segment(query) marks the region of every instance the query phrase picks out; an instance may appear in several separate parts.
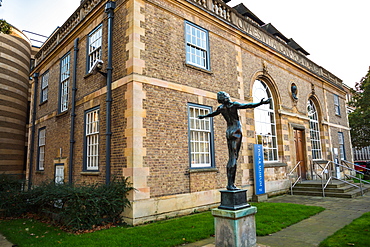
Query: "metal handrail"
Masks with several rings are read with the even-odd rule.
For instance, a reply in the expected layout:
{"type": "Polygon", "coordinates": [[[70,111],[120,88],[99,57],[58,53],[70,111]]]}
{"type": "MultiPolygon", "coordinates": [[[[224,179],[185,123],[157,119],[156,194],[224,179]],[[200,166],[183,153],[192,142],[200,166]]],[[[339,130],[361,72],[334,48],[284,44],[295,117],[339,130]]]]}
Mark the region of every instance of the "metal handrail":
{"type": "Polygon", "coordinates": [[[330,164],[332,161],[328,161],[325,166],[324,166],[321,173],[322,178],[324,173],[329,173],[330,169],[329,171],[328,168],[330,164]]]}
{"type": "MultiPolygon", "coordinates": [[[[363,192],[363,183],[370,184],[370,182],[368,182],[362,179],[357,177],[350,174],[346,174],[345,170],[356,173],[357,174],[361,174],[363,175],[364,173],[352,168],[347,164],[350,164],[356,167],[356,165],[350,162],[343,160],[342,161],[345,165],[337,163],[333,161],[328,161],[323,167],[319,164],[312,161],[313,171],[321,180],[323,197],[325,197],[325,190],[329,184],[330,183],[335,179],[343,182],[349,185],[360,189],[361,195],[365,194],[363,192]],[[350,179],[356,179],[360,181],[359,186],[355,184],[354,184],[335,176],[335,172],[334,167],[337,166],[341,167],[345,178],[350,179]],[[318,165],[322,170],[321,172],[317,172],[316,169],[315,165],[318,165]],[[327,176],[324,175],[327,174],[327,176]]],[[[370,169],[366,169],[366,170],[370,170],[370,169]]]]}
{"type": "MultiPolygon", "coordinates": [[[[348,163],[354,166],[355,167],[361,167],[361,169],[365,169],[366,170],[370,173],[370,169],[369,168],[358,165],[345,160],[341,160],[341,163],[345,163],[347,167],[349,167],[348,164],[348,163]]],[[[355,170],[359,172],[361,171],[355,170]]]]}
{"type": "Polygon", "coordinates": [[[325,197],[325,190],[329,183],[332,179],[332,176],[331,175],[325,184],[324,186],[323,181],[324,180],[320,180],[322,181],[322,189],[323,197],[325,197]]]}
{"type": "MultiPolygon", "coordinates": [[[[341,160],[343,161],[340,163],[344,163],[347,165],[345,166],[341,164],[337,164],[340,166],[351,170],[352,172],[353,170],[356,174],[360,174],[364,175],[364,173],[355,169],[349,167],[348,164],[348,163],[354,166],[358,166],[370,171],[370,169],[368,169],[368,168],[357,165],[345,160],[341,160]]],[[[347,176],[351,177],[360,181],[360,185],[362,188],[362,183],[369,184],[370,184],[370,182],[367,181],[362,179],[361,177],[358,177],[350,175],[345,174],[345,176],[347,176]]]]}
{"type": "Polygon", "coordinates": [[[296,179],[294,183],[291,180],[291,186],[290,191],[291,189],[291,195],[293,195],[293,187],[300,181],[302,181],[301,171],[301,167],[300,165],[301,161],[299,161],[291,171],[288,175],[289,176],[291,176],[295,170],[299,167],[299,175],[297,179],[296,179]]]}
{"type": "MultiPolygon", "coordinates": [[[[315,174],[316,175],[321,178],[321,177],[317,172],[315,168],[315,165],[318,165],[323,171],[324,169],[320,164],[315,162],[316,161],[311,160],[312,168],[312,170],[315,174]]],[[[313,174],[311,174],[311,175],[313,179],[313,174]]]]}

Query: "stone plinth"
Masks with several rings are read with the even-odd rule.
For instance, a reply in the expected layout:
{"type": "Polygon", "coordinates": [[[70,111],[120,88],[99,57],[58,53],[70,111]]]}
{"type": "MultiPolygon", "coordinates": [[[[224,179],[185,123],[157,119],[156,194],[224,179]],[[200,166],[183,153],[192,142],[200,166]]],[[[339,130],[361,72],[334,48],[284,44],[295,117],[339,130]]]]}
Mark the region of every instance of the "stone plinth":
{"type": "Polygon", "coordinates": [[[221,209],[230,210],[238,210],[249,207],[250,206],[247,202],[247,190],[244,190],[241,189],[237,190],[221,190],[221,205],[217,208],[221,209]]]}
{"type": "Polygon", "coordinates": [[[215,229],[215,239],[216,247],[253,247],[257,246],[256,239],[256,234],[255,215],[257,211],[257,208],[253,206],[249,206],[249,207],[238,210],[213,209],[212,213],[214,217],[215,229]]]}

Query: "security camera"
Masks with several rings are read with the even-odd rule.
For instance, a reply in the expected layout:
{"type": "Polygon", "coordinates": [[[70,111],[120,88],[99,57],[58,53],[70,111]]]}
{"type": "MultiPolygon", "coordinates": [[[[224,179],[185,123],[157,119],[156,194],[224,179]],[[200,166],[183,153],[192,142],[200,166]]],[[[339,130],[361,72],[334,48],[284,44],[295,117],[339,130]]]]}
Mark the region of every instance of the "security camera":
{"type": "Polygon", "coordinates": [[[89,75],[90,73],[95,74],[101,70],[103,66],[103,61],[99,59],[98,59],[95,61],[94,62],[89,71],[89,75]]]}

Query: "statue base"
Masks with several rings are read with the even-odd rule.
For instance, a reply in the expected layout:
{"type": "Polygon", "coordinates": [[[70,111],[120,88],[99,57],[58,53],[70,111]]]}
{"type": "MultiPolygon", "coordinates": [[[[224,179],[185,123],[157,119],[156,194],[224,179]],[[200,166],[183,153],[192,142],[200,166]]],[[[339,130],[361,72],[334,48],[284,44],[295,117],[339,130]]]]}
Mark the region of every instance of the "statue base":
{"type": "Polygon", "coordinates": [[[253,206],[247,206],[249,207],[237,210],[212,209],[212,215],[214,216],[215,230],[215,247],[222,247],[226,246],[233,247],[253,247],[257,246],[256,230],[255,219],[255,215],[257,211],[257,208],[253,206]]]}
{"type": "Polygon", "coordinates": [[[221,190],[221,205],[217,208],[219,209],[232,210],[238,210],[249,207],[251,206],[247,203],[247,196],[246,194],[247,190],[240,189],[238,190],[221,190]]]}

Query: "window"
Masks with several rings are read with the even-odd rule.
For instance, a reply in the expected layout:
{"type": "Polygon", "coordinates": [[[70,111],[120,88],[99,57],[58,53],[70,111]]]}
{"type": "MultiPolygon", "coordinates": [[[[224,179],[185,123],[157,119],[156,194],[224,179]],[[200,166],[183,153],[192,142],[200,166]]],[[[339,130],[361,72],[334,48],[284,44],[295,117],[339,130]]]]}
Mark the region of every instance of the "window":
{"type": "Polygon", "coordinates": [[[42,171],[44,170],[45,160],[45,142],[46,128],[41,128],[40,130],[39,128],[38,143],[38,163],[37,161],[38,167],[37,165],[37,170],[42,171]]]}
{"type": "Polygon", "coordinates": [[[61,59],[60,68],[60,94],[59,103],[60,101],[59,108],[59,112],[63,112],[67,110],[68,109],[69,91],[70,70],[70,55],[68,54],[61,59]]]}
{"type": "Polygon", "coordinates": [[[40,103],[42,103],[46,101],[47,101],[48,97],[48,83],[49,77],[49,73],[48,71],[44,73],[41,78],[41,92],[40,103]]]}
{"type": "Polygon", "coordinates": [[[340,159],[342,160],[346,160],[345,148],[344,143],[344,137],[343,132],[338,132],[339,147],[340,153],[340,159]]]}
{"type": "Polygon", "coordinates": [[[96,171],[100,168],[98,167],[99,157],[99,109],[95,108],[95,109],[90,110],[85,113],[85,169],[87,170],[91,170],[96,171]]]}
{"type": "Polygon", "coordinates": [[[185,22],[186,44],[186,63],[192,65],[208,70],[210,69],[209,56],[209,49],[208,32],[205,30],[188,22],[185,22]]]}
{"type": "Polygon", "coordinates": [[[340,111],[339,96],[338,95],[334,95],[334,102],[335,114],[340,116],[340,114],[341,116],[340,111]]]}
{"type": "Polygon", "coordinates": [[[309,122],[310,128],[310,136],[311,142],[312,158],[313,160],[322,159],[321,143],[320,138],[320,132],[319,127],[318,116],[315,105],[312,100],[308,100],[307,105],[307,109],[309,118],[310,118],[309,122]]]}
{"type": "Polygon", "coordinates": [[[87,71],[89,71],[92,67],[95,61],[99,59],[100,60],[101,60],[102,54],[102,25],[100,25],[100,26],[90,33],[88,37],[88,60],[87,71]]]}
{"type": "MultiPolygon", "coordinates": [[[[264,161],[278,161],[277,135],[276,134],[276,123],[275,118],[274,105],[273,101],[269,104],[265,104],[258,107],[254,108],[255,130],[257,142],[258,144],[262,144],[263,148],[264,156],[264,161]]],[[[260,102],[262,98],[267,99],[272,97],[271,93],[267,85],[263,82],[259,80],[256,80],[253,85],[253,102],[260,102]]]]}
{"type": "Polygon", "coordinates": [[[55,178],[54,180],[56,184],[63,184],[64,182],[64,164],[62,163],[57,163],[55,166],[55,178]]]}
{"type": "Polygon", "coordinates": [[[214,158],[212,150],[213,146],[213,122],[212,118],[208,118],[200,119],[197,118],[198,115],[204,115],[208,114],[212,110],[211,107],[204,106],[193,104],[189,104],[188,107],[189,138],[190,168],[199,168],[214,167],[214,158]]]}

